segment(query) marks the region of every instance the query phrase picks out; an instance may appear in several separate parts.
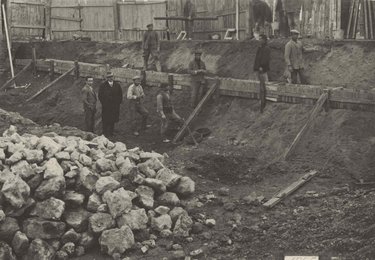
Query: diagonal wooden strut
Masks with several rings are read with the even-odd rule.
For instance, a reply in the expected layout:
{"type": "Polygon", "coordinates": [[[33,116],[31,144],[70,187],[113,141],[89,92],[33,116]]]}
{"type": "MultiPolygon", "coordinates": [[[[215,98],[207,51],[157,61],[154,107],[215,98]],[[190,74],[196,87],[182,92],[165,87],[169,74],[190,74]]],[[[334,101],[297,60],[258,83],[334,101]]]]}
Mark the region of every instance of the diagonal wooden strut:
{"type": "Polygon", "coordinates": [[[213,94],[218,88],[220,84],[220,80],[218,79],[217,78],[214,84],[213,84],[190,115],[189,116],[180,130],[176,135],[173,141],[175,143],[180,140],[187,129],[191,123],[200,112],[203,106],[210,98],[213,94]]]}
{"type": "Polygon", "coordinates": [[[13,77],[3,84],[0,88],[1,89],[5,88],[6,87],[11,83],[15,81],[16,79],[17,78],[24,72],[32,65],[32,62],[30,62],[25,66],[23,67],[21,71],[20,71],[13,77]]]}
{"type": "Polygon", "coordinates": [[[26,100],[26,102],[28,102],[32,100],[38,96],[46,90],[52,86],[60,80],[72,72],[75,68],[76,67],[73,67],[67,71],[59,77],[52,82],[50,83],[35,94],[33,96],[26,100]]]}
{"type": "Polygon", "coordinates": [[[312,111],[307,121],[301,129],[290,146],[288,148],[285,153],[283,157],[284,161],[285,159],[286,161],[293,152],[295,148],[298,144],[300,140],[307,131],[312,125],[314,120],[318,113],[320,111],[324,104],[327,100],[329,95],[328,91],[325,91],[319,98],[312,111]]]}

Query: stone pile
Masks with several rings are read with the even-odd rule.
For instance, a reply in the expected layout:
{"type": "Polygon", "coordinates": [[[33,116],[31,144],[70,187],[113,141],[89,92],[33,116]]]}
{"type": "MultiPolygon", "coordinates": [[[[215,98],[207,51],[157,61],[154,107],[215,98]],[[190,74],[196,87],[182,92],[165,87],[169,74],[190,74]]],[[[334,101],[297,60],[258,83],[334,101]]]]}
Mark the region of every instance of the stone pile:
{"type": "Polygon", "coordinates": [[[180,199],[192,195],[195,189],[195,183],[189,178],[178,175],[163,165],[164,157],[156,152],[144,152],[138,148],[128,149],[125,144],[119,142],[113,143],[103,136],[96,137],[90,142],[74,136],[64,137],[51,132],[41,137],[29,134],[19,135],[15,127],[11,126],[0,138],[0,206],[0,259],[67,259],[85,254],[92,246],[100,246],[101,251],[117,259],[124,257],[130,248],[144,252],[153,247],[158,237],[188,237],[194,223],[181,204],[180,199]]]}

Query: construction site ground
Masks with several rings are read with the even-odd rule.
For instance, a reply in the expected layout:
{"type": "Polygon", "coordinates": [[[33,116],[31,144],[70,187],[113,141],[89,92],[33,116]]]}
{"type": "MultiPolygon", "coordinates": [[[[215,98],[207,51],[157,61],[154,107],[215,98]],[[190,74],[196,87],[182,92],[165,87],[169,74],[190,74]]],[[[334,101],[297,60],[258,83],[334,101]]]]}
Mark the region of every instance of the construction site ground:
{"type": "MultiPolygon", "coordinates": [[[[375,182],[375,126],[374,113],[338,109],[320,112],[313,127],[303,139],[287,163],[281,157],[307,119],[312,106],[301,104],[268,103],[263,115],[259,113],[259,102],[255,100],[227,97],[215,95],[194,123],[192,129],[207,127],[213,132],[196,147],[187,144],[175,145],[162,143],[159,131],[159,120],[156,113],[156,98],[157,88],[145,86],[145,104],[150,113],[151,128],[141,133],[139,137],[133,136],[130,130],[128,104],[125,98],[121,107],[120,121],[116,126],[114,140],[125,142],[129,148],[137,146],[169,155],[168,164],[171,168],[193,178],[196,183],[196,196],[188,199],[191,206],[190,212],[193,217],[201,214],[215,219],[217,223],[215,227],[193,237],[193,242],[179,241],[187,252],[201,248],[205,252],[197,259],[279,259],[285,254],[323,255],[323,259],[333,256],[342,256],[346,259],[375,259],[375,185],[358,185],[362,181],[368,183],[375,182]],[[313,168],[319,173],[301,188],[272,209],[265,209],[258,200],[266,200],[313,168]],[[223,188],[229,188],[228,196],[220,195],[223,188]]],[[[33,101],[25,101],[49,82],[48,74],[39,72],[35,76],[29,70],[17,80],[17,85],[32,84],[28,89],[10,89],[1,93],[0,102],[2,109],[19,113],[40,125],[51,125],[55,123],[84,129],[83,108],[80,99],[80,91],[85,79],[75,80],[72,75],[62,80],[33,101]]],[[[337,86],[370,90],[375,84],[375,47],[370,42],[326,42],[309,40],[305,42],[309,50],[306,56],[306,72],[310,84],[337,86]]],[[[211,75],[245,79],[256,79],[252,67],[258,43],[254,41],[232,42],[161,42],[161,61],[163,71],[185,73],[194,49],[198,44],[203,50],[203,58],[211,75]]],[[[137,68],[142,66],[142,55],[139,42],[129,43],[106,43],[67,41],[35,43],[38,58],[52,58],[104,64],[119,67],[128,64],[137,68]]],[[[270,40],[272,59],[270,81],[282,81],[284,70],[283,51],[286,39],[270,40]]],[[[189,91],[174,90],[173,99],[177,113],[186,119],[192,110],[189,106],[189,91]]],[[[138,259],[161,259],[168,254],[169,241],[159,240],[156,248],[143,255],[139,252],[130,252],[138,259]]],[[[11,123],[18,125],[22,132],[35,131],[42,135],[44,129],[21,121],[11,121],[1,117],[0,130],[4,130],[11,123]]],[[[31,58],[31,48],[28,43],[14,44],[16,58],[31,58]]],[[[81,259],[108,259],[95,252],[81,259]]],[[[72,129],[55,126],[55,130],[72,134],[72,129]]],[[[0,80],[1,85],[9,78],[7,73],[0,80]]],[[[122,84],[125,96],[128,85],[122,84]]],[[[96,80],[95,88],[101,83],[96,80]]]]}

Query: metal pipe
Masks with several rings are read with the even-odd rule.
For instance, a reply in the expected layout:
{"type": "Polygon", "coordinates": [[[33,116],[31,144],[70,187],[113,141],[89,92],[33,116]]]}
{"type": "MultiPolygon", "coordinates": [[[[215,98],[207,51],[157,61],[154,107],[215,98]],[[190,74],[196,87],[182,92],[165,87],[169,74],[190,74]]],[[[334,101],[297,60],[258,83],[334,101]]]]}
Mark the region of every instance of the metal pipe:
{"type": "Polygon", "coordinates": [[[8,26],[7,22],[7,18],[4,4],[3,3],[2,8],[3,16],[5,32],[6,33],[6,37],[8,49],[9,61],[10,61],[11,73],[13,79],[14,77],[14,72],[12,56],[11,51],[11,47],[9,37],[8,26]]]}
{"type": "Polygon", "coordinates": [[[236,0],[236,25],[235,23],[236,29],[235,27],[236,31],[236,40],[239,40],[239,0],[236,0]]]}

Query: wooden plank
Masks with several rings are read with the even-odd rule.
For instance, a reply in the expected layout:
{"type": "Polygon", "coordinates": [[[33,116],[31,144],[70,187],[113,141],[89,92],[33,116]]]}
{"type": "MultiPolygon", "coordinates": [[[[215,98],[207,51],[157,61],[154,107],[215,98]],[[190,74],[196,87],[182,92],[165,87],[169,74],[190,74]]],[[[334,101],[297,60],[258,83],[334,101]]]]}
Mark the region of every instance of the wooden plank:
{"type": "Polygon", "coordinates": [[[218,79],[216,79],[216,81],[210,88],[202,99],[193,111],[188,118],[184,123],[184,124],[173,140],[174,143],[178,142],[182,137],[185,132],[191,123],[200,112],[202,110],[203,106],[210,98],[213,94],[218,88],[220,84],[220,80],[218,79]]]}
{"type": "Polygon", "coordinates": [[[346,38],[349,39],[351,38],[351,29],[353,20],[354,12],[355,0],[351,1],[351,3],[349,13],[349,19],[348,23],[347,28],[346,38]]]}
{"type": "Polygon", "coordinates": [[[29,5],[44,6],[45,4],[41,2],[30,2],[20,1],[14,0],[9,3],[14,4],[20,4],[29,5]]]}
{"type": "Polygon", "coordinates": [[[24,25],[18,24],[15,24],[11,25],[11,28],[18,28],[33,29],[44,29],[47,27],[44,25],[24,25]]]}
{"type": "MultiPolygon", "coordinates": [[[[154,20],[176,20],[183,21],[187,20],[187,18],[182,16],[168,16],[164,17],[154,17],[154,20]]],[[[191,20],[196,21],[214,20],[218,20],[219,17],[217,16],[213,16],[211,17],[199,17],[191,18],[191,20]]]]}
{"type": "Polygon", "coordinates": [[[352,35],[352,39],[356,39],[357,29],[358,22],[359,10],[359,0],[354,0],[354,19],[352,35]]]}
{"type": "Polygon", "coordinates": [[[370,39],[374,39],[374,35],[373,22],[373,14],[372,1],[367,1],[368,6],[369,18],[369,23],[370,39]]]}
{"type": "Polygon", "coordinates": [[[58,20],[63,20],[67,21],[80,22],[83,20],[81,19],[77,19],[68,17],[58,16],[54,15],[56,16],[51,16],[51,19],[58,20]]]}
{"type": "Polygon", "coordinates": [[[9,84],[13,82],[22,74],[29,68],[31,67],[32,63],[33,62],[29,62],[27,65],[12,78],[10,79],[1,86],[0,89],[4,89],[5,87],[9,86],[9,84]]]}
{"type": "Polygon", "coordinates": [[[117,41],[119,38],[119,14],[117,0],[113,0],[113,10],[114,26],[114,32],[115,40],[117,41]]]}
{"type": "Polygon", "coordinates": [[[76,67],[72,67],[72,68],[63,74],[52,82],[50,83],[35,94],[31,97],[26,100],[26,102],[28,102],[39,96],[39,95],[52,86],[60,80],[64,78],[66,76],[70,74],[75,68],[76,67]]]}
{"type": "Polygon", "coordinates": [[[365,29],[365,39],[369,39],[369,35],[368,20],[368,15],[367,4],[367,0],[362,0],[362,2],[363,14],[364,14],[362,18],[363,18],[365,29]]]}
{"type": "Polygon", "coordinates": [[[46,28],[45,29],[45,35],[44,35],[46,40],[52,40],[51,23],[51,0],[47,0],[45,8],[45,24],[46,28]]]}
{"type": "Polygon", "coordinates": [[[317,174],[317,170],[313,170],[311,171],[300,178],[281,191],[276,194],[269,200],[262,205],[266,207],[271,208],[278,204],[278,203],[301,187],[310,180],[317,174]]]}
{"type": "Polygon", "coordinates": [[[294,150],[303,136],[309,129],[313,124],[314,120],[318,113],[321,109],[326,101],[328,97],[328,92],[324,92],[320,97],[317,102],[308,118],[307,122],[304,125],[299,132],[290,146],[289,146],[284,154],[283,159],[287,160],[291,154],[295,151],[294,150]]]}

